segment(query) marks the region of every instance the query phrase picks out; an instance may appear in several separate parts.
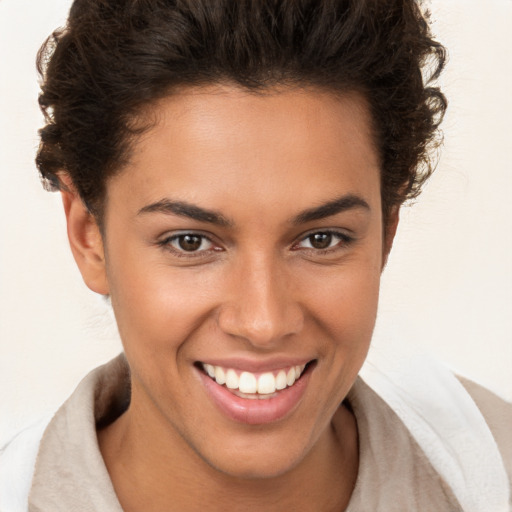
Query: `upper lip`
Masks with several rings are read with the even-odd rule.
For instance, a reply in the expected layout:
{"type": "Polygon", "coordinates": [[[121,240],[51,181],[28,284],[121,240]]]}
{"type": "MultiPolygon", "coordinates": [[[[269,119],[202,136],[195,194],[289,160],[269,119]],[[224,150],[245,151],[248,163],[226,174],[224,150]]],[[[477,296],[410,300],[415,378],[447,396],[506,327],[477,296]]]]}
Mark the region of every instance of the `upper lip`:
{"type": "Polygon", "coordinates": [[[215,358],[210,358],[199,361],[198,362],[202,364],[209,364],[214,366],[218,366],[229,369],[229,368],[254,373],[269,372],[291,367],[305,365],[313,360],[313,358],[301,357],[282,357],[264,360],[258,360],[239,357],[234,358],[225,358],[221,359],[215,358]]]}

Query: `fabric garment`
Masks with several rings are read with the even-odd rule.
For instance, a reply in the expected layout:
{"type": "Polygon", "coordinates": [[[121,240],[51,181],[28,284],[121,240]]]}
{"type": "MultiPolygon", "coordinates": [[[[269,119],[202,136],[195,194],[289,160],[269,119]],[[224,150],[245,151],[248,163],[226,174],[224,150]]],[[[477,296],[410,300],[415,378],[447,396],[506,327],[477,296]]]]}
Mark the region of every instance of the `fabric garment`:
{"type": "MultiPolygon", "coordinates": [[[[87,376],[47,425],[43,422],[18,435],[0,454],[0,512],[6,512],[122,512],[98,446],[96,430],[110,423],[127,409],[130,397],[129,370],[123,355],[95,370],[87,376]]],[[[347,512],[371,512],[418,511],[455,512],[465,510],[461,504],[461,496],[455,496],[452,487],[434,466],[424,450],[412,435],[404,422],[388,404],[359,377],[347,397],[346,403],[353,411],[357,420],[360,454],[358,477],[347,512]]],[[[505,414],[499,419],[494,413],[491,428],[501,436],[500,447],[505,446],[502,456],[505,460],[510,455],[506,439],[510,439],[510,429],[502,426],[501,418],[507,422],[512,419],[512,407],[488,392],[470,383],[464,384],[478,395],[478,401],[484,403],[497,399],[505,414]]],[[[502,508],[491,512],[508,511],[507,504],[502,508]]]]}
{"type": "Polygon", "coordinates": [[[510,485],[502,455],[488,424],[475,402],[466,391],[460,381],[445,367],[427,356],[404,359],[396,354],[391,363],[381,360],[374,366],[365,365],[364,375],[366,380],[400,418],[425,453],[436,470],[450,485],[465,512],[505,511],[510,509],[510,485]]]}

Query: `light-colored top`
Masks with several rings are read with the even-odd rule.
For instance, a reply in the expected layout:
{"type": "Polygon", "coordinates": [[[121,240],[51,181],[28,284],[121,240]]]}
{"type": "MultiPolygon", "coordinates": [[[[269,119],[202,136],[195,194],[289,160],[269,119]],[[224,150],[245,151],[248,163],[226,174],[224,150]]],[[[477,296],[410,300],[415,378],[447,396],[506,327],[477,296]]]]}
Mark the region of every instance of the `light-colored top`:
{"type": "MultiPolygon", "coordinates": [[[[109,363],[91,372],[80,384],[73,394],[58,411],[45,429],[37,451],[37,458],[29,492],[29,503],[17,509],[0,509],[3,512],[27,511],[32,512],[122,512],[98,446],[96,430],[111,422],[128,408],[130,395],[128,366],[122,355],[109,363]]],[[[463,510],[449,485],[434,468],[429,459],[396,413],[362,379],[358,378],[347,398],[347,404],[354,411],[358,428],[360,461],[357,481],[347,511],[352,512],[371,512],[418,511],[454,512],[463,510]]],[[[490,427],[498,441],[510,476],[512,472],[512,445],[511,440],[512,407],[485,390],[465,381],[483,409],[493,411],[490,427]]],[[[23,433],[9,445],[6,451],[32,451],[23,433]]],[[[0,458],[2,464],[9,464],[9,456],[4,453],[0,458]]],[[[36,438],[41,438],[40,432],[45,427],[35,426],[36,438]]],[[[17,468],[3,473],[15,476],[17,468]]],[[[28,459],[27,466],[33,465],[28,459]]]]}

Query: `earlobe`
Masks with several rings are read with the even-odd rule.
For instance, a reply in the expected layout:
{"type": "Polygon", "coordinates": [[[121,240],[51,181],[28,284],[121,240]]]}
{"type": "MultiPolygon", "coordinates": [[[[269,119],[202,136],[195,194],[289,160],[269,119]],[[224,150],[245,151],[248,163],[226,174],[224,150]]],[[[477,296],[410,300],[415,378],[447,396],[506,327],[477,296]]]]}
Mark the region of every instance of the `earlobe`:
{"type": "Polygon", "coordinates": [[[75,260],[86,284],[91,290],[103,295],[109,295],[109,288],[106,273],[104,247],[100,230],[95,218],[83,203],[73,184],[69,175],[64,173],[59,176],[62,185],[61,194],[67,222],[67,230],[70,246],[75,260]]]}
{"type": "Polygon", "coordinates": [[[386,226],[384,226],[383,256],[383,260],[382,269],[386,266],[396,233],[399,222],[399,215],[400,207],[396,205],[391,211],[387,220],[386,226]]]}

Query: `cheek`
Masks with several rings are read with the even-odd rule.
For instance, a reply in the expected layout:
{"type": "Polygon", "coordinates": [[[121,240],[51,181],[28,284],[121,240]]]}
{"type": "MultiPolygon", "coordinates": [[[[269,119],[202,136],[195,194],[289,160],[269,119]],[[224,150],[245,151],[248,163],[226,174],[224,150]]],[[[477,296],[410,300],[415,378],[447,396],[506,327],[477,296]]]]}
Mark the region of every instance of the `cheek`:
{"type": "Polygon", "coordinates": [[[175,350],[184,342],[188,334],[193,333],[202,323],[214,306],[214,290],[218,289],[214,275],[198,272],[191,269],[174,269],[163,264],[142,266],[138,261],[124,261],[121,267],[117,268],[115,274],[111,276],[112,302],[119,326],[120,333],[125,345],[136,343],[140,349],[147,348],[154,352],[168,349],[171,345],[175,350]]]}
{"type": "Polygon", "coordinates": [[[327,279],[322,279],[322,285],[314,295],[310,295],[310,313],[316,327],[320,332],[318,338],[325,341],[319,347],[327,377],[325,387],[332,389],[332,393],[342,399],[347,393],[365,360],[370,344],[375,324],[378,304],[380,281],[380,259],[365,261],[341,267],[327,279]]]}
{"type": "Polygon", "coordinates": [[[354,262],[330,271],[329,275],[323,276],[318,273],[315,277],[317,287],[313,283],[309,283],[309,288],[316,291],[309,293],[309,307],[314,317],[341,343],[351,343],[355,341],[368,339],[371,335],[375,321],[378,303],[380,283],[380,260],[371,260],[364,264],[354,262]]]}
{"type": "Polygon", "coordinates": [[[133,379],[132,392],[151,396],[156,403],[166,404],[167,416],[173,411],[181,410],[181,415],[193,418],[198,413],[191,404],[195,403],[187,386],[180,386],[181,382],[188,381],[193,373],[191,369],[193,343],[189,343],[202,328],[205,320],[211,316],[213,298],[203,290],[211,287],[205,285],[205,276],[198,276],[191,272],[177,272],[169,267],[159,266],[144,270],[134,261],[129,266],[130,273],[122,272],[122,267],[116,268],[116,277],[113,281],[112,302],[124,349],[131,368],[133,379]],[[179,399],[173,400],[173,405],[169,405],[169,390],[179,388],[179,399]]]}

